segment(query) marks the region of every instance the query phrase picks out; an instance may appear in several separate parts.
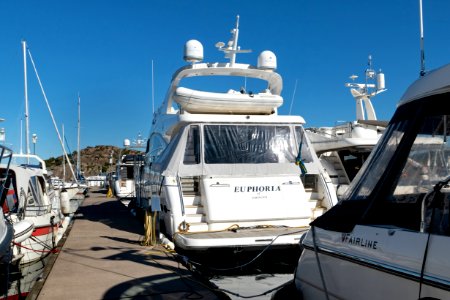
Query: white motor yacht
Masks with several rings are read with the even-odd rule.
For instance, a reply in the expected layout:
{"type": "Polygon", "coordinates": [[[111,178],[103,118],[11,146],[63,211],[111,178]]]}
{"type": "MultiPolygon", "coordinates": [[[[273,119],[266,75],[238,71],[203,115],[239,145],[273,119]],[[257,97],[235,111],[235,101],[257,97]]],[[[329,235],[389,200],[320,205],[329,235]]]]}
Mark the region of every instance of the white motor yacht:
{"type": "Polygon", "coordinates": [[[304,299],[450,299],[450,262],[448,255],[450,244],[449,210],[450,204],[450,143],[450,64],[439,69],[425,73],[407,89],[381,139],[356,177],[337,205],[311,223],[311,228],[302,243],[304,249],[298,263],[295,282],[304,299]]]}
{"type": "Polygon", "coordinates": [[[128,204],[132,198],[136,197],[135,168],[138,166],[143,164],[143,156],[139,154],[129,154],[127,155],[122,155],[116,166],[116,178],[113,180],[114,184],[114,194],[122,201],[128,205],[128,204]]]}
{"type": "Polygon", "coordinates": [[[356,175],[378,141],[387,123],[377,119],[376,113],[371,99],[378,94],[385,91],[385,82],[384,75],[381,71],[377,72],[373,69],[371,56],[369,56],[368,67],[365,71],[365,83],[356,83],[354,80],[359,77],[355,75],[350,76],[353,82],[347,84],[356,103],[356,120],[349,122],[341,122],[333,127],[306,128],[306,132],[324,168],[334,183],[338,196],[341,196],[350,183],[356,175]]]}
{"type": "Polygon", "coordinates": [[[203,63],[203,45],[194,39],[186,43],[184,57],[189,63],[175,72],[163,104],[155,114],[147,146],[146,160],[140,186],[142,190],[137,205],[160,217],[160,231],[173,243],[177,252],[196,252],[204,255],[207,251],[222,250],[240,251],[261,249],[268,247],[285,249],[298,247],[300,236],[309,228],[309,223],[337,202],[333,184],[322,168],[303,127],[304,119],[299,116],[278,115],[278,109],[284,100],[281,95],[282,78],[276,71],[276,56],[270,51],[263,51],[258,58],[257,66],[236,62],[236,54],[243,52],[238,45],[238,22],[227,45],[220,42],[215,45],[230,61],[222,63],[203,63]]]}

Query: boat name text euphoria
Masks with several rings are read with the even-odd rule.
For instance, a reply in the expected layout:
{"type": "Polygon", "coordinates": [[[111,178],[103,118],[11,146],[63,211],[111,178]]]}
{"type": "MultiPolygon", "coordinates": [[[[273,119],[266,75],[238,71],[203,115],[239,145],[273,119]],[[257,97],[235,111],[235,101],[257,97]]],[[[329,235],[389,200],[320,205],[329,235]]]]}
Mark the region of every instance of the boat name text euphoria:
{"type": "Polygon", "coordinates": [[[279,186],[236,186],[234,190],[235,193],[254,192],[277,192],[281,191],[281,187],[279,186]]]}

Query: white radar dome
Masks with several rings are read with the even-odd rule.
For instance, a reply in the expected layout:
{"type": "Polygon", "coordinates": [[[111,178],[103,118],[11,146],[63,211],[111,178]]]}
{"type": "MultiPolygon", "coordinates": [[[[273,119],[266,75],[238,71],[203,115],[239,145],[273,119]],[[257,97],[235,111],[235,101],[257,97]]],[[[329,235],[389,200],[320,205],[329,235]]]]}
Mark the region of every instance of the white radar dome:
{"type": "Polygon", "coordinates": [[[267,50],[262,52],[261,52],[259,56],[258,57],[258,62],[257,67],[260,69],[271,69],[275,70],[277,67],[277,63],[275,54],[272,52],[267,50]]]}
{"type": "Polygon", "coordinates": [[[198,62],[203,60],[203,47],[201,43],[199,41],[195,40],[190,40],[186,42],[184,50],[184,60],[188,62],[198,62]]]}
{"type": "Polygon", "coordinates": [[[124,139],[123,143],[124,147],[127,147],[131,145],[129,144],[131,144],[129,139],[124,139]]]}

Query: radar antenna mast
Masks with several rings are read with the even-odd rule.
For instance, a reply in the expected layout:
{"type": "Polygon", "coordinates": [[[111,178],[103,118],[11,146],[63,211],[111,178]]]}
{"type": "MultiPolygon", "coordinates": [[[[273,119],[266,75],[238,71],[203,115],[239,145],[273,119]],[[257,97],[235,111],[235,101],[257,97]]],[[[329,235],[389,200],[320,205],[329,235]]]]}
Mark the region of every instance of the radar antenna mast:
{"type": "Polygon", "coordinates": [[[373,56],[369,55],[368,60],[368,66],[365,72],[365,83],[357,83],[353,81],[359,77],[356,75],[349,76],[351,80],[352,78],[352,83],[346,83],[345,86],[350,88],[350,92],[356,101],[356,114],[357,120],[377,120],[375,110],[372,104],[370,99],[380,93],[386,91],[384,75],[381,71],[377,72],[373,69],[372,64],[372,57],[373,56]],[[363,103],[365,107],[365,112],[364,110],[363,103]],[[375,81],[377,83],[370,83],[375,81]]]}
{"type": "Polygon", "coordinates": [[[216,43],[215,47],[217,47],[219,51],[223,51],[225,54],[225,58],[229,58],[230,60],[230,66],[234,66],[236,59],[236,54],[239,53],[249,53],[252,51],[250,50],[241,50],[239,45],[238,47],[239,27],[239,15],[237,15],[236,26],[235,28],[231,30],[232,35],[225,48],[225,43],[221,42],[216,43]]]}

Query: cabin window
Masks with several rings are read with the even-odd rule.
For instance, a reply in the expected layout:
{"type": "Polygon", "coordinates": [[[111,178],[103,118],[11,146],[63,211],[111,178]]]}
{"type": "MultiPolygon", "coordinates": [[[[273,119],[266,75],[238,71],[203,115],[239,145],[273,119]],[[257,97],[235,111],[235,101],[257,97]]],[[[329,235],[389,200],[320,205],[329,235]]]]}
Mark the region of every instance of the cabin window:
{"type": "Polygon", "coordinates": [[[345,170],[347,174],[350,181],[352,181],[366,160],[369,155],[371,151],[371,149],[363,150],[359,149],[359,151],[355,151],[345,150],[338,151],[339,156],[343,164],[345,170]]]}
{"type": "Polygon", "coordinates": [[[204,149],[205,163],[212,164],[227,164],[246,163],[250,164],[267,163],[291,163],[295,161],[297,148],[291,135],[291,131],[289,126],[251,125],[206,125],[204,128],[204,149]]]}
{"type": "Polygon", "coordinates": [[[349,188],[346,193],[342,198],[348,198],[350,193],[354,193],[354,197],[351,199],[366,199],[372,192],[389,165],[389,163],[400,143],[404,135],[405,129],[415,121],[409,120],[403,120],[389,126],[386,131],[381,141],[379,141],[380,146],[373,150],[369,156],[366,163],[362,166],[362,170],[358,172],[353,181],[355,184],[354,189],[349,188]],[[362,171],[367,168],[371,170],[368,172],[362,171]],[[361,176],[364,176],[363,180],[359,181],[361,176]],[[373,164],[370,162],[372,161],[376,162],[373,164]]]}
{"type": "Polygon", "coordinates": [[[178,147],[180,143],[180,141],[183,135],[184,130],[180,130],[177,134],[174,135],[169,144],[165,145],[163,149],[159,149],[160,153],[155,157],[152,160],[152,167],[153,169],[156,165],[160,166],[156,168],[160,168],[162,166],[163,166],[167,167],[167,163],[170,163],[171,158],[178,147]]]}
{"type": "MultiPolygon", "coordinates": [[[[406,130],[404,139],[408,147],[408,151],[398,151],[401,156],[397,156],[391,164],[396,166],[390,169],[394,176],[387,180],[385,188],[379,192],[379,199],[367,215],[366,223],[386,224],[418,231],[422,220],[421,213],[425,194],[431,191],[436,184],[449,176],[450,146],[448,139],[450,125],[448,115],[435,116],[435,115],[417,120],[417,131],[410,135],[406,130]],[[384,190],[387,196],[382,195],[384,190]]],[[[439,234],[449,234],[449,197],[446,195],[432,207],[425,210],[428,217],[427,224],[432,224],[432,232],[439,234]]],[[[444,195],[448,193],[448,187],[441,190],[444,195]]]]}
{"type": "Polygon", "coordinates": [[[183,163],[187,165],[199,164],[200,162],[200,147],[199,126],[197,125],[190,127],[186,144],[183,163]]]}
{"type": "Polygon", "coordinates": [[[0,205],[3,209],[3,213],[17,212],[18,206],[18,201],[17,196],[15,190],[16,180],[14,172],[10,171],[6,172],[7,170],[2,168],[0,171],[0,205]]]}
{"type": "Polygon", "coordinates": [[[316,226],[327,228],[331,230],[347,232],[351,231],[356,224],[371,224],[384,225],[418,231],[424,223],[430,225],[430,232],[449,235],[450,231],[449,223],[450,191],[448,186],[441,188],[442,196],[434,197],[432,193],[425,203],[424,196],[434,188],[438,182],[449,176],[450,158],[450,144],[449,140],[450,128],[450,106],[448,106],[448,95],[443,94],[413,101],[402,105],[396,112],[378,144],[368,157],[361,170],[354,179],[346,193],[342,196],[340,204],[333,207],[328,213],[314,221],[316,226]],[[422,212],[422,204],[427,204],[430,199],[434,200],[432,205],[427,205],[422,212]]]}
{"type": "Polygon", "coordinates": [[[121,166],[120,169],[119,176],[120,174],[120,179],[124,180],[129,179],[133,179],[134,177],[134,166],[132,165],[130,166],[121,166]]]}
{"type": "Polygon", "coordinates": [[[36,206],[43,205],[43,191],[38,178],[37,176],[32,176],[29,181],[29,184],[27,198],[27,206],[36,206]]]}
{"type": "Polygon", "coordinates": [[[150,137],[150,141],[148,147],[148,153],[145,158],[147,158],[151,161],[156,157],[166,148],[167,144],[161,135],[157,134],[155,134],[150,137]]]}
{"type": "MultiPolygon", "coordinates": [[[[415,139],[394,191],[394,199],[403,199],[402,195],[420,194],[431,190],[439,181],[443,180],[449,175],[450,155],[450,143],[448,138],[450,131],[450,115],[445,115],[441,116],[432,116],[427,118],[424,123],[421,130],[415,139]]],[[[415,199],[408,196],[408,202],[415,199]]]]}

